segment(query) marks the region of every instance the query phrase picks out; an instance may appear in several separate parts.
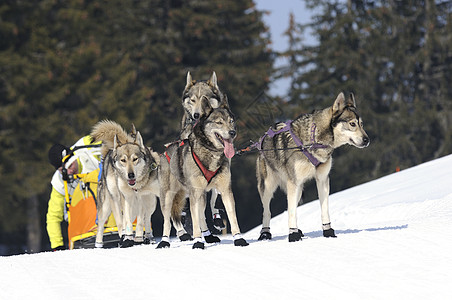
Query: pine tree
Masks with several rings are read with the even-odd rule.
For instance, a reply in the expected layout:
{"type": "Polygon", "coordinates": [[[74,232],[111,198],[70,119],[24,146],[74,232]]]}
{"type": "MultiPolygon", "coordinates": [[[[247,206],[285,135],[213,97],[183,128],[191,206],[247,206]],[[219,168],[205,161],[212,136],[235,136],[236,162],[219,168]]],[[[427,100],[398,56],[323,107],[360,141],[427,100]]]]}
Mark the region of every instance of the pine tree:
{"type": "MultiPolygon", "coordinates": [[[[115,0],[106,2],[97,0],[90,1],[68,0],[70,1],[6,2],[0,5],[0,147],[0,186],[2,193],[0,231],[23,238],[13,243],[26,244],[27,228],[44,229],[47,203],[50,192],[50,180],[53,170],[47,161],[47,150],[56,142],[71,145],[80,137],[89,133],[92,126],[98,121],[106,118],[114,120],[127,128],[133,123],[142,134],[147,144],[160,151],[164,149],[163,144],[177,138],[182,115],[181,98],[187,71],[191,71],[195,79],[206,79],[216,70],[221,89],[227,93],[233,111],[240,119],[239,108],[249,104],[261,92],[266,90],[272,71],[272,53],[268,50],[269,38],[259,12],[251,0],[229,2],[219,1],[173,1],[157,0],[149,1],[115,0]],[[40,218],[41,227],[36,227],[36,218],[40,218]],[[27,218],[27,212],[34,212],[27,218]]],[[[30,241],[40,239],[37,231],[29,235],[29,251],[39,251],[39,243],[30,241]]],[[[42,233],[42,241],[48,243],[47,235],[42,233]]],[[[240,179],[239,181],[249,185],[249,181],[240,179]]],[[[255,168],[252,162],[247,168],[255,168]]],[[[248,188],[238,185],[238,189],[248,188]]]]}
{"type": "Polygon", "coordinates": [[[294,77],[290,93],[291,105],[306,110],[329,106],[340,91],[354,92],[358,101],[357,105],[365,122],[365,127],[372,140],[370,148],[365,150],[339,148],[335,154],[335,161],[332,173],[332,190],[338,190],[393,172],[397,166],[404,168],[450,153],[450,137],[444,133],[451,130],[450,116],[451,112],[450,92],[446,80],[450,78],[450,55],[447,49],[451,42],[450,25],[451,1],[421,1],[415,2],[350,0],[346,1],[307,1],[308,7],[317,9],[318,13],[310,24],[305,24],[295,27],[302,32],[307,27],[311,28],[318,39],[318,44],[313,46],[299,44],[297,49],[286,54],[297,58],[294,77]]]}

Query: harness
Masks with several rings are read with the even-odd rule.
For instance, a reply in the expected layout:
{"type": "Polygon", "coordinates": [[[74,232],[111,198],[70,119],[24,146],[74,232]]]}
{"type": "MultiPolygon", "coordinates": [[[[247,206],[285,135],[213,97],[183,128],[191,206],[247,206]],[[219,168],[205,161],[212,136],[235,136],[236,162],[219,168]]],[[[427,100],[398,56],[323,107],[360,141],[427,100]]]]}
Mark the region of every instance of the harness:
{"type": "MultiPolygon", "coordinates": [[[[320,164],[319,160],[312,155],[308,150],[315,149],[327,148],[328,146],[315,142],[315,136],[316,124],[312,122],[311,129],[311,144],[305,147],[301,141],[293,131],[291,125],[293,121],[289,120],[285,122],[285,126],[279,130],[275,131],[270,127],[266,133],[259,139],[260,140],[249,147],[258,149],[260,151],[264,151],[263,146],[263,141],[267,136],[271,138],[280,133],[289,131],[291,137],[295,143],[297,147],[294,149],[298,149],[303,152],[303,153],[316,168],[320,164]]],[[[279,150],[285,150],[284,148],[279,150]]],[[[274,148],[270,150],[275,150],[274,148]]]]}
{"type": "MultiPolygon", "coordinates": [[[[211,171],[204,166],[199,158],[194,151],[191,151],[192,156],[196,164],[209,184],[213,177],[217,174],[221,167],[221,166],[216,170],[215,171],[211,171]]],[[[180,141],[174,142],[170,145],[177,143],[179,143],[179,147],[183,146],[187,140],[184,140],[180,141]]],[[[168,162],[169,164],[171,160],[171,159],[165,150],[164,154],[168,162]]]]}

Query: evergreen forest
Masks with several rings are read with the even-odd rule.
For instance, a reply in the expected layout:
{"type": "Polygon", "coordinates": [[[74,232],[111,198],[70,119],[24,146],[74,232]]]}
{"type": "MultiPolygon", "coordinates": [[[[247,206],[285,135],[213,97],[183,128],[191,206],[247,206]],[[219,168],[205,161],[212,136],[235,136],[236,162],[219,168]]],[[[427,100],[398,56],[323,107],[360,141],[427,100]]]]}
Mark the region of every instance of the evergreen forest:
{"type": "MultiPolygon", "coordinates": [[[[369,0],[301,0],[313,13],[313,19],[298,24],[290,14],[284,21],[287,25],[286,35],[289,45],[284,52],[272,51],[272,38],[262,16],[269,12],[257,10],[254,0],[223,1],[219,0],[108,0],[39,0],[27,1],[5,0],[0,2],[0,255],[40,252],[50,250],[45,221],[51,187],[50,180],[54,171],[47,158],[48,149],[55,143],[70,145],[89,132],[94,124],[103,119],[112,119],[128,129],[133,123],[141,133],[147,146],[161,153],[166,143],[177,139],[183,111],[181,104],[186,75],[189,70],[194,79],[207,80],[215,70],[220,89],[227,94],[231,108],[237,119],[238,131],[235,147],[239,149],[258,139],[275,122],[295,118],[299,115],[330,106],[339,92],[354,93],[359,111],[371,140],[370,146],[364,150],[346,146],[335,150],[330,180],[333,193],[442,156],[452,153],[452,29],[452,1],[426,0],[417,1],[369,0]],[[291,82],[287,95],[273,97],[268,94],[270,83],[282,77],[291,82]],[[276,68],[273,61],[284,56],[289,63],[276,68]],[[308,30],[316,40],[315,44],[305,42],[308,30]]],[[[255,168],[256,152],[232,158],[232,184],[239,223],[243,233],[261,224],[262,208],[256,186],[255,168]]],[[[278,190],[272,203],[273,216],[286,210],[285,195],[278,190]]],[[[305,185],[304,203],[318,198],[315,183],[305,185]]],[[[153,220],[155,235],[161,233],[161,219],[157,214],[153,220]]]]}

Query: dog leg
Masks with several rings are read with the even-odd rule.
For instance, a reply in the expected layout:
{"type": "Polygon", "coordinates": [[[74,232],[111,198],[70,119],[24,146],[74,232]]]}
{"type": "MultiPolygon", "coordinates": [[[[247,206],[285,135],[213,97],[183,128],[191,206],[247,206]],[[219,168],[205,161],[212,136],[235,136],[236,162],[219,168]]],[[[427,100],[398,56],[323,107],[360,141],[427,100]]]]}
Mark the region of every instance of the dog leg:
{"type": "MultiPolygon", "coordinates": [[[[134,245],[133,236],[133,223],[132,225],[133,219],[132,221],[133,215],[132,213],[133,209],[134,201],[138,201],[137,200],[134,194],[133,196],[128,195],[124,195],[125,199],[124,208],[124,212],[123,217],[125,229],[125,235],[121,248],[126,248],[131,247],[134,245]]],[[[142,229],[139,229],[137,225],[137,230],[142,230],[141,231],[141,235],[142,235],[143,229],[143,224],[142,215],[140,218],[141,224],[139,225],[142,229]]]]}
{"type": "Polygon", "coordinates": [[[151,217],[155,211],[157,203],[157,198],[154,194],[150,194],[149,197],[147,201],[145,200],[146,203],[145,208],[144,221],[145,231],[144,244],[154,244],[155,242],[151,225],[151,217]]]}
{"type": "Polygon", "coordinates": [[[262,227],[258,241],[259,240],[270,240],[272,237],[270,230],[270,225],[271,215],[270,204],[274,193],[277,187],[277,184],[272,175],[267,173],[265,163],[260,161],[261,159],[259,157],[257,164],[258,190],[263,207],[262,227]]]}
{"type": "Polygon", "coordinates": [[[336,237],[334,230],[331,227],[329,212],[329,192],[330,188],[329,181],[329,177],[328,175],[331,168],[331,158],[326,163],[319,166],[316,172],[316,176],[315,176],[318,193],[319,198],[321,207],[321,216],[323,233],[324,237],[336,237]]]}
{"type": "MultiPolygon", "coordinates": [[[[201,238],[200,215],[200,211],[204,212],[205,206],[202,205],[204,200],[200,199],[205,195],[205,191],[200,189],[193,189],[190,193],[189,200],[190,198],[190,209],[192,218],[193,230],[193,235],[195,243],[193,245],[193,249],[204,249],[204,243],[201,238]]],[[[205,204],[205,197],[204,202],[205,204]]]]}
{"type": "Polygon", "coordinates": [[[220,191],[229,221],[231,225],[231,232],[233,236],[234,240],[234,245],[237,246],[247,246],[249,245],[247,241],[241,236],[240,230],[237,219],[236,214],[235,206],[235,202],[232,191],[229,184],[229,189],[224,191],[220,191]]]}
{"type": "Polygon", "coordinates": [[[202,235],[207,243],[220,243],[221,241],[218,237],[212,234],[208,228],[206,221],[205,215],[206,203],[206,195],[207,194],[203,193],[200,199],[200,204],[199,206],[200,210],[199,214],[200,218],[200,223],[202,234],[202,235]]]}
{"type": "Polygon", "coordinates": [[[298,185],[294,182],[288,179],[287,184],[287,191],[288,209],[287,207],[288,214],[289,236],[289,242],[294,242],[302,240],[302,232],[298,229],[297,224],[297,208],[303,189],[303,185],[298,185]]]}
{"type": "Polygon", "coordinates": [[[157,249],[164,248],[169,248],[170,246],[169,240],[171,228],[171,208],[173,203],[173,199],[176,193],[174,192],[168,191],[166,192],[162,191],[162,196],[160,200],[162,212],[164,219],[163,229],[163,233],[161,242],[157,245],[157,249]]]}
{"type": "Polygon", "coordinates": [[[134,207],[132,217],[136,216],[137,222],[135,232],[134,243],[132,244],[136,245],[143,244],[144,242],[145,219],[146,219],[149,209],[149,205],[148,200],[150,196],[151,195],[143,195],[137,199],[135,199],[136,203],[132,206],[134,207]]]}
{"type": "Polygon", "coordinates": [[[111,207],[115,221],[116,225],[118,229],[118,234],[121,238],[123,234],[123,221],[122,212],[121,201],[120,199],[116,199],[120,196],[118,196],[115,200],[112,195],[111,202],[111,207]]]}
{"type": "Polygon", "coordinates": [[[224,229],[225,227],[225,225],[222,218],[221,217],[219,209],[215,208],[215,205],[219,194],[216,189],[212,189],[211,191],[211,195],[210,204],[213,220],[213,225],[216,229],[220,231],[224,229]]]}
{"type": "Polygon", "coordinates": [[[99,193],[101,199],[99,199],[98,203],[97,212],[98,218],[97,231],[95,245],[96,248],[102,248],[103,246],[103,235],[105,223],[107,219],[111,212],[111,209],[110,200],[105,197],[104,193],[99,193]]]}

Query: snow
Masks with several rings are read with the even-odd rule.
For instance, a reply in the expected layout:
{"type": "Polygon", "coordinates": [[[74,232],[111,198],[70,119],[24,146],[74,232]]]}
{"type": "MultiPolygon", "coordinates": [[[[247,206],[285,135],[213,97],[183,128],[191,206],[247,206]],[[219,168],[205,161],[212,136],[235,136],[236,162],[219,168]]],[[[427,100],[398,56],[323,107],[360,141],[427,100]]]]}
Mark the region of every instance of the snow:
{"type": "Polygon", "coordinates": [[[0,299],[160,299],[393,299],[452,299],[452,289],[448,286],[452,281],[452,187],[451,183],[452,155],[441,158],[335,194],[330,196],[330,213],[338,238],[324,238],[321,231],[320,210],[318,200],[298,207],[298,224],[306,236],[301,242],[289,243],[287,237],[287,212],[271,219],[273,241],[257,242],[260,227],[243,234],[250,244],[246,247],[234,247],[231,236],[223,236],[220,244],[210,245],[204,250],[191,250],[191,243],[173,240],[170,249],[155,249],[155,245],[138,246],[126,249],[84,249],[0,257],[0,299]]]}

